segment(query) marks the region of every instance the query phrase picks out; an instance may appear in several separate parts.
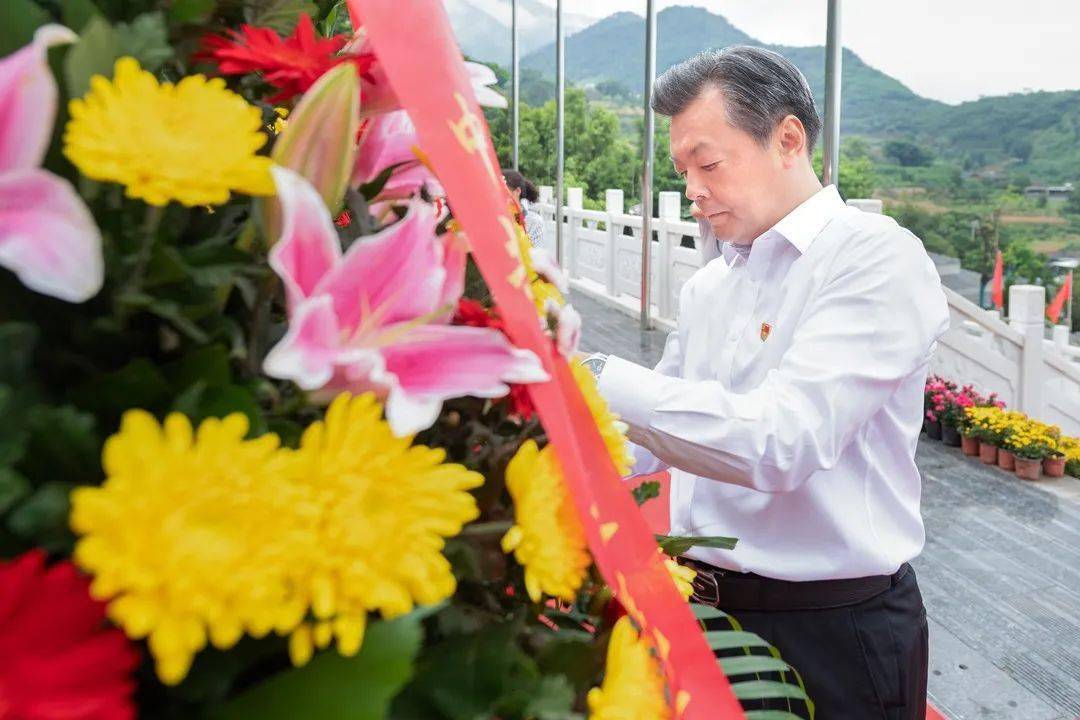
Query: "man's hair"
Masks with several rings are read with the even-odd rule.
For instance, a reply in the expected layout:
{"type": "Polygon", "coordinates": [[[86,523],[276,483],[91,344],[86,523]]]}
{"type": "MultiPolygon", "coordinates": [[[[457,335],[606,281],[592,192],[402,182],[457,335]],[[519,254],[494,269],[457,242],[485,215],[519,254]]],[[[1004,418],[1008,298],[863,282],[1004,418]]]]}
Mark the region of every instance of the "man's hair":
{"type": "Polygon", "coordinates": [[[777,125],[786,115],[793,115],[800,120],[806,130],[808,155],[812,155],[822,124],[806,79],[796,66],[776,52],[749,46],[734,46],[719,50],[706,50],[671,67],[655,80],[651,105],[656,113],[670,117],[680,113],[709,87],[717,87],[723,96],[729,123],[753,136],[764,146],[777,125]]]}

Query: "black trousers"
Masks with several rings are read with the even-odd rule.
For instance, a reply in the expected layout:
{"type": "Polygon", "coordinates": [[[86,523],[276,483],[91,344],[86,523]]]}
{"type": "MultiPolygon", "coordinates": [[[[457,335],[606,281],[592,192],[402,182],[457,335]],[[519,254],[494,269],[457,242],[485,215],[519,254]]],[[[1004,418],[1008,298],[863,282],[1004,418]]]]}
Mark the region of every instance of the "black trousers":
{"type": "MultiPolygon", "coordinates": [[[[928,630],[925,610],[914,571],[909,567],[893,586],[880,594],[855,605],[830,609],[768,612],[740,611],[731,613],[744,629],[755,633],[777,648],[782,658],[799,672],[814,705],[816,720],[925,720],[928,664],[928,630]]],[[[749,701],[743,701],[745,709],[789,709],[787,701],[749,701]]],[[[730,629],[727,620],[706,621],[706,629],[730,629]]],[[[807,709],[799,702],[792,701],[790,711],[808,719],[807,709]]]]}

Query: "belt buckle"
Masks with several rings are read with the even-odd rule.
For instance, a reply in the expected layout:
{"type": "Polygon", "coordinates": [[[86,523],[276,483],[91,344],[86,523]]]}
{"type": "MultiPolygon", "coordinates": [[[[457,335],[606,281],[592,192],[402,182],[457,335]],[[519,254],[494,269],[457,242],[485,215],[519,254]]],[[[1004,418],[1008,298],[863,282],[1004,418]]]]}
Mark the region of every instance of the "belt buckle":
{"type": "Polygon", "coordinates": [[[691,599],[701,604],[717,607],[719,603],[719,587],[714,572],[698,566],[694,567],[696,574],[693,583],[692,581],[693,592],[691,599]]]}

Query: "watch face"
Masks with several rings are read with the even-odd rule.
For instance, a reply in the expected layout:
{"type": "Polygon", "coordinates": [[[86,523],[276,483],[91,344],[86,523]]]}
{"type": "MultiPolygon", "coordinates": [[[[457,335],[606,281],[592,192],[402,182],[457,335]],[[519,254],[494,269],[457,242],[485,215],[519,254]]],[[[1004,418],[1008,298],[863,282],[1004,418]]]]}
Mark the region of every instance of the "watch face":
{"type": "Polygon", "coordinates": [[[595,376],[598,376],[602,371],[605,364],[605,359],[601,358],[590,358],[583,363],[588,370],[595,376]]]}

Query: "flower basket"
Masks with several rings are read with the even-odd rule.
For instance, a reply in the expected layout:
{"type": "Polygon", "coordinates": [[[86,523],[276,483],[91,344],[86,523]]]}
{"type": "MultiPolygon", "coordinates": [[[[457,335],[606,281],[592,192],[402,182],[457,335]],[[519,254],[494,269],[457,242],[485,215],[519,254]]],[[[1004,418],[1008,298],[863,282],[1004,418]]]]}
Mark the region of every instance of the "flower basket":
{"type": "Polygon", "coordinates": [[[974,457],[980,455],[980,440],[973,435],[961,434],[961,445],[962,451],[965,456],[974,457]]]}
{"type": "Polygon", "coordinates": [[[998,448],[997,457],[997,463],[999,468],[1011,472],[1015,472],[1015,455],[1011,452],[1002,448],[998,448]]]}
{"type": "Polygon", "coordinates": [[[1057,478],[1062,478],[1065,474],[1066,456],[1063,454],[1056,454],[1043,459],[1043,472],[1046,477],[1057,478]]]}
{"type": "Polygon", "coordinates": [[[979,444],[978,455],[981,461],[985,464],[992,465],[997,464],[998,460],[999,451],[998,447],[990,443],[980,441],[979,444]]]}
{"type": "Polygon", "coordinates": [[[1015,457],[1015,472],[1018,477],[1024,480],[1035,481],[1040,479],[1042,474],[1042,460],[1038,459],[1019,457],[1015,457]]]}

